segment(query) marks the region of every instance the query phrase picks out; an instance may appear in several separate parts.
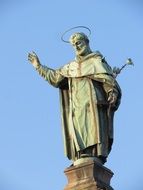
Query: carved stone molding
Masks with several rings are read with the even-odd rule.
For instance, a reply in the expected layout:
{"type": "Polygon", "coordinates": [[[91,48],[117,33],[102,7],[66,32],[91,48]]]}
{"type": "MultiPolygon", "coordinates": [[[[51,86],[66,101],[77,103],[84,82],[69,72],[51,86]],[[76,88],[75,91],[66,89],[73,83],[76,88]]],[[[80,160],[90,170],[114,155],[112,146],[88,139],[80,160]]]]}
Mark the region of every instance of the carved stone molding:
{"type": "Polygon", "coordinates": [[[94,161],[90,161],[74,166],[72,166],[68,168],[64,171],[67,177],[68,181],[68,183],[64,189],[65,190],[113,190],[113,189],[110,185],[110,181],[113,175],[113,172],[99,163],[94,161]]]}

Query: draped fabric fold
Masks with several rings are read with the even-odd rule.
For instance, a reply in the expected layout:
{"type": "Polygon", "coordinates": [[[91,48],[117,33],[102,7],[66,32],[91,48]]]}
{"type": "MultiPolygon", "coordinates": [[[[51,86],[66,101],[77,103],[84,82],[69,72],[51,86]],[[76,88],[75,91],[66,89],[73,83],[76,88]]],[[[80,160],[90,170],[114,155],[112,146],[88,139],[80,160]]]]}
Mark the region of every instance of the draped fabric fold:
{"type": "Polygon", "coordinates": [[[60,89],[60,93],[61,111],[63,131],[65,154],[69,159],[76,160],[78,152],[94,145],[96,145],[97,149],[97,156],[102,156],[107,157],[111,149],[112,144],[113,140],[113,121],[114,113],[117,109],[120,103],[121,95],[121,90],[118,84],[113,77],[112,69],[111,68],[104,59],[100,53],[92,53],[87,56],[81,61],[72,61],[63,67],[59,69],[55,70],[42,66],[38,69],[39,74],[43,77],[52,85],[60,89]],[[112,91],[116,92],[118,96],[115,106],[109,109],[108,98],[108,94],[112,91]]]}

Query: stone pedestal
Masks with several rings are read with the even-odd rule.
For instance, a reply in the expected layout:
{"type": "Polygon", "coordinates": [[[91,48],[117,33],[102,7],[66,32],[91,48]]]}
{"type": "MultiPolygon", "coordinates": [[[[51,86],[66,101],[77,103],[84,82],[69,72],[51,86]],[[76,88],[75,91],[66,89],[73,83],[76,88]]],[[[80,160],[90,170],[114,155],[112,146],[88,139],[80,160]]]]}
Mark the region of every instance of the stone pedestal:
{"type": "Polygon", "coordinates": [[[110,181],[113,175],[113,172],[99,163],[95,161],[89,161],[84,163],[76,165],[77,166],[72,166],[68,168],[64,171],[68,179],[68,183],[64,190],[113,190],[113,189],[110,185],[110,181]]]}

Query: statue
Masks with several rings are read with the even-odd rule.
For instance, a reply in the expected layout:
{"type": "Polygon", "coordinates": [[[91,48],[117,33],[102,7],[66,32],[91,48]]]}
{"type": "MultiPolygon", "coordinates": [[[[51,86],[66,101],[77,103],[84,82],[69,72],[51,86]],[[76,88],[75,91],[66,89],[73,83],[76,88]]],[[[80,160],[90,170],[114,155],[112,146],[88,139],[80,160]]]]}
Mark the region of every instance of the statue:
{"type": "Polygon", "coordinates": [[[116,78],[115,73],[112,69],[108,64],[102,54],[98,51],[94,52],[90,49],[89,40],[88,36],[81,32],[77,32],[70,36],[69,42],[75,50],[76,58],[75,60],[71,61],[63,67],[56,70],[50,68],[41,64],[39,59],[37,55],[33,52],[28,54],[28,59],[32,64],[41,76],[53,86],[59,88],[60,92],[62,124],[63,128],[64,146],[65,153],[68,158],[74,162],[82,158],[96,158],[100,163],[104,164],[111,150],[112,145],[113,141],[113,120],[115,111],[117,110],[120,104],[121,96],[121,90],[115,78],[116,78]]]}

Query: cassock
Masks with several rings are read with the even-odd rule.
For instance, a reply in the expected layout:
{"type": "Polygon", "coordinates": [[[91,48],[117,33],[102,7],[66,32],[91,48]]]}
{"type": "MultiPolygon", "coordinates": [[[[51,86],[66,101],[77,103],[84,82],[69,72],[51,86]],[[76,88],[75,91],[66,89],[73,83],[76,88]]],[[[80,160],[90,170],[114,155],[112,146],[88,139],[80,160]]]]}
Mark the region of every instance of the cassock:
{"type": "Polygon", "coordinates": [[[63,132],[64,144],[64,148],[66,156],[70,159],[74,161],[77,159],[77,153],[80,151],[92,146],[96,145],[97,149],[96,157],[100,156],[107,157],[111,149],[112,144],[113,140],[113,121],[114,113],[117,109],[120,103],[121,95],[121,90],[117,82],[113,76],[113,72],[111,68],[107,63],[101,54],[96,52],[90,54],[86,56],[81,60],[74,60],[67,64],[63,67],[59,69],[54,70],[42,65],[37,69],[40,75],[46,79],[53,87],[58,87],[60,91],[60,95],[61,111],[63,132]],[[114,106],[111,107],[108,102],[109,93],[116,93],[117,96],[117,100],[114,106]]]}

